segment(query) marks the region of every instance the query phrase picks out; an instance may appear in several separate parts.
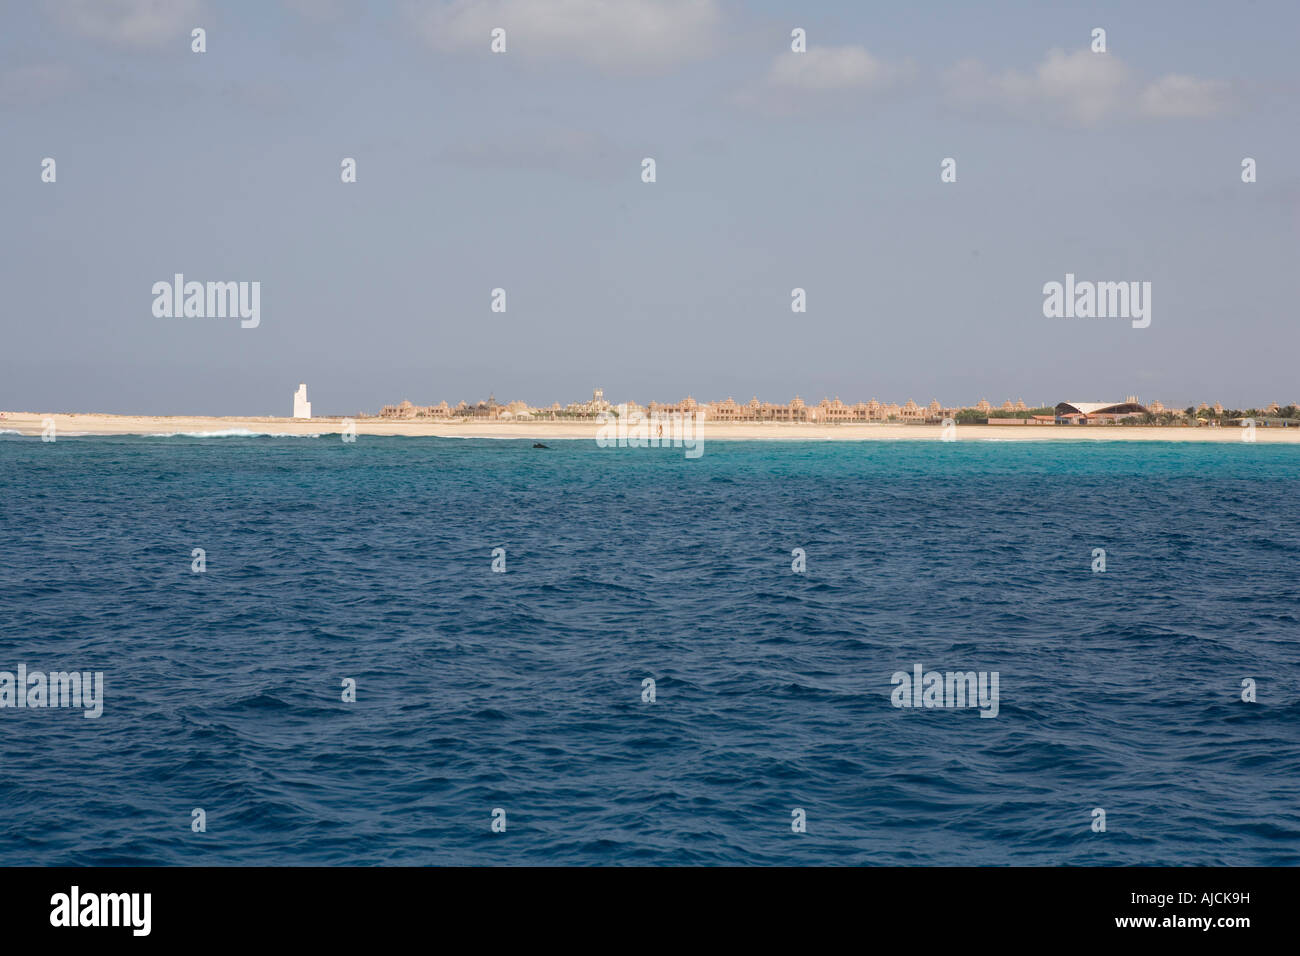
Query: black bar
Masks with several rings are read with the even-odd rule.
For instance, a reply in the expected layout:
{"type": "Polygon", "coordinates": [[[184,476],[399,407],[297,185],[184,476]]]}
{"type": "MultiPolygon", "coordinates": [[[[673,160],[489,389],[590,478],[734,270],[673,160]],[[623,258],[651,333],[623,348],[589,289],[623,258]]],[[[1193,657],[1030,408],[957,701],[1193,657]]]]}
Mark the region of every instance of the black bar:
{"type": "Polygon", "coordinates": [[[1251,939],[1255,930],[1282,933],[1288,922],[1281,909],[1293,890],[1295,871],[1278,868],[657,868],[84,868],[15,868],[0,871],[0,912],[7,943],[22,938],[95,944],[103,940],[219,943],[326,944],[412,939],[478,944],[515,938],[535,943],[581,940],[657,948],[703,940],[701,926],[732,940],[831,939],[845,932],[858,941],[895,939],[944,947],[1022,941],[1113,939],[1184,942],[1195,936],[1226,946],[1251,939]],[[98,894],[149,894],[148,934],[135,935],[144,925],[143,910],[122,909],[118,927],[52,926],[59,893],[69,897],[75,885],[84,911],[85,901],[98,894]],[[1122,920],[1147,920],[1153,925],[1119,925],[1122,920]]]}

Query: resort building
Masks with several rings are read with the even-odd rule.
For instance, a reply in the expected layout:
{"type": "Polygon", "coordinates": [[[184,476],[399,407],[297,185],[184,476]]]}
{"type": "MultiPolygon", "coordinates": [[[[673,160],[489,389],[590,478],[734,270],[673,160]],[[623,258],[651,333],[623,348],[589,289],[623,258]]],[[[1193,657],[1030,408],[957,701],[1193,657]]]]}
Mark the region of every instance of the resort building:
{"type": "Polygon", "coordinates": [[[506,408],[495,401],[494,394],[490,394],[486,402],[481,401],[474,405],[466,408],[465,414],[477,420],[498,420],[506,408]]]}
{"type": "Polygon", "coordinates": [[[407,419],[422,418],[449,418],[452,414],[451,410],[445,401],[436,406],[416,406],[408,400],[403,400],[400,404],[384,406],[381,410],[380,417],[387,418],[407,419]]]}
{"type": "Polygon", "coordinates": [[[591,400],[579,403],[571,403],[563,409],[568,415],[587,416],[593,417],[608,411],[614,406],[604,399],[603,388],[594,388],[591,400]]]}
{"type": "Polygon", "coordinates": [[[817,421],[824,423],[848,422],[853,420],[853,410],[849,407],[844,405],[838,397],[833,400],[823,399],[817,407],[817,421]]]}
{"type": "MultiPolygon", "coordinates": [[[[1113,424],[1152,414],[1182,418],[1182,412],[1155,401],[1144,407],[1134,395],[1121,402],[1058,402],[1051,415],[1033,414],[1024,401],[1007,399],[997,407],[984,398],[974,405],[947,407],[934,398],[924,406],[909,398],[902,406],[873,399],[849,404],[834,396],[810,405],[797,395],[787,403],[763,402],[756,395],[743,404],[730,397],[720,401],[700,402],[689,395],[677,402],[624,403],[616,409],[600,388],[594,388],[590,400],[539,407],[520,401],[499,404],[493,395],[472,405],[464,401],[451,408],[446,401],[425,407],[407,400],[381,408],[380,417],[396,419],[449,419],[479,421],[509,421],[595,419],[604,413],[674,416],[694,416],[721,423],[806,423],[829,424],[898,423],[937,423],[962,416],[962,420],[1001,424],[1113,424]]],[[[1300,424],[1300,417],[1291,405],[1284,408],[1273,402],[1265,411],[1252,412],[1257,421],[1284,424],[1300,424]]],[[[295,395],[295,417],[311,417],[304,383],[295,395]]],[[[1202,422],[1225,414],[1221,403],[1199,405],[1202,422]]]]}
{"type": "Polygon", "coordinates": [[[947,417],[954,417],[959,409],[944,407],[935,399],[927,406],[921,406],[911,399],[901,407],[896,404],[881,404],[877,399],[848,405],[839,398],[824,398],[816,406],[808,406],[798,395],[789,404],[783,405],[761,402],[755,397],[743,406],[730,397],[723,401],[700,406],[708,420],[722,422],[774,422],[857,423],[899,421],[913,423],[932,421],[937,422],[947,417]]]}
{"type": "Polygon", "coordinates": [[[741,408],[732,397],[728,397],[725,401],[711,404],[712,413],[711,418],[716,421],[723,422],[734,422],[740,420],[741,408]]]}
{"type": "Polygon", "coordinates": [[[680,415],[686,416],[695,414],[698,410],[707,417],[707,413],[692,396],[688,396],[677,404],[662,404],[652,401],[647,405],[647,414],[663,416],[680,415]]]}
{"type": "MultiPolygon", "coordinates": [[[[737,403],[730,397],[723,401],[700,405],[689,397],[678,406],[657,406],[661,409],[690,407],[702,413],[706,420],[724,422],[772,422],[787,423],[819,420],[818,413],[821,406],[810,409],[797,394],[790,403],[783,405],[767,402],[761,402],[755,397],[743,405],[737,403]]],[[[655,403],[651,403],[652,408],[656,407],[655,403]]],[[[822,406],[828,402],[824,400],[822,406]]]]}

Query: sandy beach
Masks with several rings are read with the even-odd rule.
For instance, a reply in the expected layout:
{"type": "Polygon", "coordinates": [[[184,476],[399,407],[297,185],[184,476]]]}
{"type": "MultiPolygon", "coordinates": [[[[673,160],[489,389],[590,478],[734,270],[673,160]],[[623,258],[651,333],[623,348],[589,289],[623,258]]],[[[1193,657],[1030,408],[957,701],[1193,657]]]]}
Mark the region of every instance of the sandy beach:
{"type": "MultiPolygon", "coordinates": [[[[97,435],[317,435],[343,432],[347,419],[330,416],[308,420],[265,417],[132,416],[85,413],[2,412],[0,431],[40,437],[48,420],[53,420],[56,438],[97,435]]],[[[601,426],[595,422],[493,422],[458,420],[353,418],[357,435],[549,440],[594,440],[601,426]]],[[[1233,427],[1178,427],[1026,425],[1018,426],[958,425],[956,440],[1042,441],[1046,440],[1243,442],[1243,430],[1233,427]]],[[[886,423],[836,424],[704,423],[700,426],[703,440],[828,440],[851,441],[876,440],[941,440],[942,426],[886,423]]],[[[1259,443],[1300,443],[1300,428],[1256,427],[1255,440],[1259,443]]]]}

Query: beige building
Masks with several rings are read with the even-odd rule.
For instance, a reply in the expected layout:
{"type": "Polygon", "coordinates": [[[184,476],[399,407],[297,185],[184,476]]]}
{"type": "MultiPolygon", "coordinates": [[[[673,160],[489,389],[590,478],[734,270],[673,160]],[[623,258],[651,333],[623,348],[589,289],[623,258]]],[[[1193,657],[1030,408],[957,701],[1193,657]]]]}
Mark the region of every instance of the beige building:
{"type": "Polygon", "coordinates": [[[403,419],[426,418],[450,418],[452,413],[445,400],[434,406],[417,406],[408,400],[404,400],[396,405],[388,405],[381,408],[380,417],[385,418],[403,419]]]}
{"type": "Polygon", "coordinates": [[[592,399],[585,402],[571,403],[563,409],[567,414],[593,417],[603,412],[609,411],[613,406],[604,397],[603,389],[594,387],[592,399]]]}
{"type": "MultiPolygon", "coordinates": [[[[650,415],[698,415],[706,420],[729,423],[909,423],[938,422],[957,417],[960,412],[973,410],[988,418],[994,407],[984,398],[973,406],[944,406],[935,398],[923,407],[910,398],[903,404],[883,403],[874,398],[849,405],[838,397],[821,399],[816,405],[809,405],[798,395],[785,404],[760,401],[756,395],[743,404],[730,397],[720,401],[701,403],[689,395],[677,402],[661,403],[652,401],[643,407],[635,402],[623,402],[626,411],[650,415]]],[[[380,417],[401,419],[424,418],[470,418],[476,420],[554,420],[571,417],[593,418],[614,408],[600,388],[595,388],[590,400],[561,406],[557,401],[548,407],[533,407],[519,400],[503,405],[496,402],[494,396],[472,405],[461,400],[453,409],[444,401],[432,406],[416,406],[408,400],[382,408],[380,417]]],[[[1000,407],[1004,413],[1028,413],[1028,408],[1023,400],[1012,401],[1008,399],[1000,407]]],[[[1164,409],[1159,403],[1153,403],[1152,410],[1164,409]]]]}

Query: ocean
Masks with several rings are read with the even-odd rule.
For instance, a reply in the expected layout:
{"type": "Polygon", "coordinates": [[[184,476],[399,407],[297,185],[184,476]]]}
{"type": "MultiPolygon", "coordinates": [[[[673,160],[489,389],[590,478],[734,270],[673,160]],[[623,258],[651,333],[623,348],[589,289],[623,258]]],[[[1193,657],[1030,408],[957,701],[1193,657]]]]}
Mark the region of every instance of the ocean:
{"type": "Polygon", "coordinates": [[[695,461],[676,449],[597,448],[594,443],[361,437],[353,444],[325,437],[0,437],[0,672],[103,672],[102,715],[87,720],[79,707],[0,707],[0,865],[560,864],[1295,865],[1300,861],[1300,449],[1276,445],[1119,442],[709,442],[695,461]],[[921,671],[998,674],[997,708],[897,706],[895,674],[909,675],[921,671]]]}

